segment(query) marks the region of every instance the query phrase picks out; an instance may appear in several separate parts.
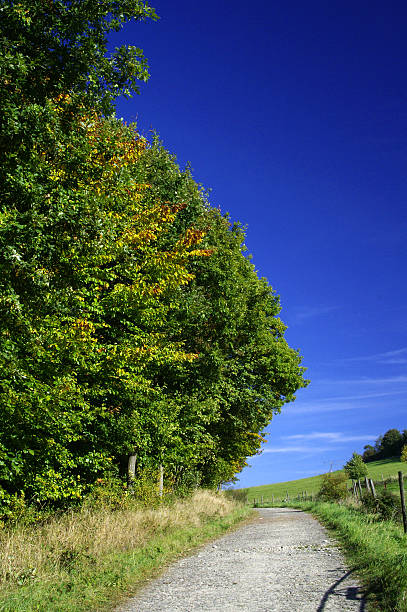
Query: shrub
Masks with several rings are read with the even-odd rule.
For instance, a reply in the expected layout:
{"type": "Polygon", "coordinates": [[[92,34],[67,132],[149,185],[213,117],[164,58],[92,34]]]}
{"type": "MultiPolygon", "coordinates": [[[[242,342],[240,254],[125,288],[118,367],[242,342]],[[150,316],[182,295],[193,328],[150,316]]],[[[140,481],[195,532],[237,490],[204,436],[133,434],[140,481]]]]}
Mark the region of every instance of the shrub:
{"type": "Polygon", "coordinates": [[[228,489],[224,491],[227,498],[234,500],[243,504],[246,504],[248,501],[248,489],[228,489]]]}
{"type": "Polygon", "coordinates": [[[405,462],[407,462],[407,444],[405,444],[402,449],[400,459],[400,461],[405,462]]]}
{"type": "Polygon", "coordinates": [[[347,476],[342,471],[337,473],[329,473],[322,476],[322,483],[320,489],[318,493],[318,498],[323,501],[338,501],[345,498],[347,495],[347,485],[346,487],[347,476]]]}
{"type": "Polygon", "coordinates": [[[386,520],[399,520],[401,516],[400,503],[398,496],[387,490],[382,490],[375,499],[371,494],[365,494],[362,498],[362,507],[365,512],[369,513],[376,514],[379,519],[386,520]]]}

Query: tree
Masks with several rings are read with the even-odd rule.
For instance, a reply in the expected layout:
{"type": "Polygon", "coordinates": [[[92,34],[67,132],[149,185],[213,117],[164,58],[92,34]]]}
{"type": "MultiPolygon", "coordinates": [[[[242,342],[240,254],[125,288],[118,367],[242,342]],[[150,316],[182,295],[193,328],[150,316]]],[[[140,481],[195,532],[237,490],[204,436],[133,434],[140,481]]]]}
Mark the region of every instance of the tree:
{"type": "Polygon", "coordinates": [[[46,101],[67,93],[81,96],[82,103],[86,99],[90,108],[111,114],[113,101],[120,95],[130,95],[138,90],[138,82],[148,80],[147,64],[141,50],[134,46],[123,45],[108,53],[107,36],[110,31],[119,31],[126,22],[157,18],[154,9],[142,0],[107,0],[97,3],[81,0],[51,0],[47,3],[37,0],[21,0],[17,3],[6,0],[1,4],[2,18],[0,45],[2,56],[1,66],[4,77],[2,84],[7,101],[13,101],[20,107],[22,97],[26,103],[42,104],[46,101]]]}
{"type": "MultiPolygon", "coordinates": [[[[0,480],[7,495],[18,489],[40,501],[78,498],[94,478],[109,467],[112,447],[125,420],[129,432],[134,428],[135,415],[118,417],[117,396],[126,357],[122,350],[114,354],[103,345],[103,333],[115,325],[103,320],[103,308],[124,299],[126,283],[118,268],[136,251],[129,232],[150,232],[143,254],[151,254],[160,224],[164,232],[178,212],[175,208],[159,205],[138,217],[130,204],[143,196],[144,187],[131,183],[127,170],[142,150],[142,143],[111,124],[118,143],[109,140],[98,115],[111,113],[115,97],[138,91],[138,83],[148,78],[147,65],[140,49],[123,46],[107,54],[107,34],[129,20],[156,19],[153,8],[139,0],[92,2],[77,0],[23,0],[17,3],[6,1],[1,5],[0,46],[0,120],[2,127],[0,142],[0,193],[3,206],[0,215],[0,304],[3,311],[0,334],[1,385],[4,414],[0,439],[0,480]],[[113,380],[107,394],[98,378],[105,368],[113,380]],[[108,186],[114,178],[116,191],[108,195],[97,184],[102,178],[108,186]],[[97,128],[106,134],[101,139],[95,134],[97,128]],[[115,280],[112,268],[120,275],[115,280]]],[[[175,259],[180,255],[178,274],[166,285],[156,257],[149,262],[152,280],[127,293],[126,300],[143,294],[145,318],[154,306],[154,300],[165,288],[190,278],[182,263],[186,246],[172,252],[175,259]]],[[[143,342],[143,335],[133,334],[133,347],[139,349],[138,360],[133,354],[133,381],[144,350],[151,349],[150,361],[171,346],[157,340],[159,325],[155,341],[143,342]]],[[[141,394],[144,378],[140,375],[132,395],[141,394]]],[[[172,344],[170,354],[181,357],[184,353],[172,344]]],[[[120,438],[122,447],[130,443],[120,438]]]]}
{"type": "Polygon", "coordinates": [[[393,428],[387,431],[383,436],[380,449],[380,455],[385,458],[395,456],[399,456],[400,454],[403,442],[403,437],[399,430],[393,428]]]}
{"type": "Polygon", "coordinates": [[[368,475],[367,468],[363,461],[362,457],[358,453],[354,452],[350,460],[345,464],[344,468],[349,478],[353,480],[358,480],[368,475]]]}
{"type": "Polygon", "coordinates": [[[373,446],[368,444],[364,446],[364,452],[362,458],[364,462],[366,462],[374,460],[375,456],[375,450],[373,446]]]}
{"type": "Polygon", "coordinates": [[[407,462],[407,444],[405,444],[402,449],[400,457],[400,461],[405,462],[407,462]]]}
{"type": "Polygon", "coordinates": [[[212,208],[188,171],[183,172],[156,140],[152,147],[131,128],[109,117],[116,95],[130,95],[148,75],[141,51],[123,46],[109,56],[106,51],[106,34],[131,19],[155,18],[154,10],[140,0],[93,2],[74,0],[3,2],[0,32],[0,118],[2,122],[0,180],[0,304],[3,310],[0,333],[0,386],[4,396],[0,452],[0,497],[23,491],[32,499],[61,505],[80,498],[103,474],[116,474],[125,455],[136,454],[140,467],[162,464],[175,480],[190,478],[211,485],[231,478],[261,446],[263,429],[286,402],[294,400],[296,390],[306,385],[300,354],[286,344],[278,297],[265,279],[260,279],[244,250],[244,230],[212,208]]]}
{"type": "Polygon", "coordinates": [[[127,0],[96,2],[80,0],[22,0],[18,3],[6,0],[1,4],[0,37],[0,122],[1,126],[0,147],[0,192],[2,204],[25,215],[35,201],[41,200],[42,207],[46,206],[46,187],[37,175],[38,151],[47,150],[51,156],[58,155],[61,144],[75,127],[84,109],[111,115],[115,98],[123,94],[129,96],[138,90],[138,83],[148,79],[147,63],[140,49],[130,46],[121,46],[111,53],[107,53],[107,33],[119,30],[122,25],[131,20],[157,19],[153,8],[140,0],[127,0]],[[59,100],[65,101],[68,95],[70,100],[70,105],[58,105],[59,100]]]}
{"type": "Polygon", "coordinates": [[[173,292],[193,278],[187,267],[189,258],[209,255],[208,250],[196,248],[204,233],[190,225],[165,249],[159,243],[185,205],[177,203],[161,203],[150,197],[149,185],[136,182],[133,173],[146,147],[146,141],[118,122],[85,115],[61,145],[58,158],[47,150],[38,150],[37,175],[48,189],[46,207],[30,210],[31,224],[21,223],[21,218],[5,212],[0,228],[1,262],[0,299],[9,306],[0,337],[1,385],[3,396],[2,430],[0,436],[0,477],[8,495],[22,489],[32,499],[60,503],[79,498],[97,478],[114,469],[122,456],[137,449],[141,462],[158,455],[177,429],[178,405],[167,398],[155,379],[157,370],[197,359],[195,355],[167,333],[166,323],[173,292]]]}
{"type": "MultiPolygon", "coordinates": [[[[259,278],[251,261],[245,252],[243,228],[238,224],[231,224],[228,218],[210,207],[204,195],[193,181],[188,171],[182,172],[157,140],[140,161],[139,180],[152,185],[152,193],[163,199],[172,199],[175,193],[189,204],[178,216],[173,227],[180,231],[189,222],[207,231],[201,244],[212,253],[210,257],[189,259],[189,269],[195,279],[180,288],[172,299],[174,307],[167,322],[169,333],[175,338],[184,339],[186,348],[199,356],[196,360],[158,373],[158,380],[165,381],[167,396],[173,396],[181,407],[177,449],[184,447],[184,459],[174,451],[174,462],[182,470],[194,469],[204,484],[212,484],[232,478],[245,464],[247,457],[259,452],[263,438],[261,432],[285,403],[293,400],[297,389],[307,384],[299,353],[288,346],[284,338],[285,326],[278,317],[280,309],[279,299],[266,280],[259,278]]],[[[167,234],[164,240],[170,240],[171,235],[167,234]]]]}

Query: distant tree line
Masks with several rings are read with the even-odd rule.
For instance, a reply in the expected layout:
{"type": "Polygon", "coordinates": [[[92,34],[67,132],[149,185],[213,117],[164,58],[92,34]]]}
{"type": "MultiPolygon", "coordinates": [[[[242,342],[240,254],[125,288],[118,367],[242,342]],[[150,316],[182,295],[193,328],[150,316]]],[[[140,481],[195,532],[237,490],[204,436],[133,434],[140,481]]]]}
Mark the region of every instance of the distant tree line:
{"type": "Polygon", "coordinates": [[[374,446],[369,444],[364,446],[363,461],[368,462],[375,461],[381,459],[393,457],[400,457],[402,452],[403,447],[407,444],[407,428],[401,432],[397,429],[393,428],[388,430],[387,432],[379,436],[375,442],[374,446]]]}

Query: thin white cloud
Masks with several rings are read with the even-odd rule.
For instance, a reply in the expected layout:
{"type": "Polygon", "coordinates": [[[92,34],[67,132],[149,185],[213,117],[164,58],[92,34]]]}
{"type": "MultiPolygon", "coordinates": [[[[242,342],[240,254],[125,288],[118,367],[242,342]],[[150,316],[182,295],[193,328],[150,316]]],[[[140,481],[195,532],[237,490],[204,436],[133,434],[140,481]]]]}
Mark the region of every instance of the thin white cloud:
{"type": "Polygon", "coordinates": [[[351,357],[338,360],[336,360],[343,363],[352,362],[375,362],[383,364],[407,364],[407,347],[403,347],[395,350],[364,356],[351,357]]]}
{"type": "Polygon", "coordinates": [[[375,405],[373,400],[385,397],[392,397],[400,395],[406,395],[406,390],[394,390],[385,392],[374,392],[362,394],[328,397],[323,398],[313,401],[303,401],[297,399],[294,403],[287,406],[286,410],[296,414],[303,414],[324,413],[354,410],[359,410],[371,408],[375,405]]]}
{"type": "MultiPolygon", "coordinates": [[[[405,390],[392,390],[394,391],[379,392],[375,392],[363,394],[343,396],[340,396],[331,398],[334,402],[343,401],[354,400],[371,399],[405,394],[405,390]]],[[[328,401],[327,399],[323,401],[328,401]]]]}
{"type": "Polygon", "coordinates": [[[263,449],[263,453],[297,453],[310,454],[328,452],[342,448],[346,443],[356,441],[358,442],[363,441],[375,440],[378,436],[369,434],[359,435],[349,435],[342,432],[314,432],[307,434],[298,434],[287,436],[282,436],[281,440],[297,442],[301,443],[297,445],[270,446],[263,449]],[[315,440],[319,440],[326,444],[323,446],[310,446],[306,443],[315,440]]]}
{"type": "Polygon", "coordinates": [[[314,447],[316,446],[311,447],[304,445],[299,446],[289,446],[270,448],[265,448],[262,453],[315,453],[331,451],[337,447],[314,447]]]}
{"type": "MultiPolygon", "coordinates": [[[[364,405],[341,401],[339,402],[331,401],[328,399],[323,402],[314,402],[304,403],[296,402],[292,405],[288,406],[286,410],[296,414],[324,413],[331,412],[335,412],[360,409],[364,407],[364,405]]],[[[366,403],[365,407],[367,407],[366,403]]]]}
{"type": "Polygon", "coordinates": [[[364,377],[356,379],[319,379],[318,382],[320,384],[331,384],[329,385],[347,384],[403,384],[407,383],[407,375],[399,375],[401,376],[396,376],[381,378],[364,377]]]}
{"type": "Polygon", "coordinates": [[[288,436],[283,436],[282,439],[289,440],[314,440],[318,439],[333,443],[342,442],[359,441],[363,441],[371,439],[373,440],[377,438],[377,435],[366,434],[357,436],[345,434],[342,432],[314,432],[307,434],[299,434],[288,436]]]}
{"type": "Polygon", "coordinates": [[[294,314],[294,321],[299,323],[305,320],[327,314],[338,309],[340,306],[316,306],[312,307],[304,307],[298,308],[294,314]]]}

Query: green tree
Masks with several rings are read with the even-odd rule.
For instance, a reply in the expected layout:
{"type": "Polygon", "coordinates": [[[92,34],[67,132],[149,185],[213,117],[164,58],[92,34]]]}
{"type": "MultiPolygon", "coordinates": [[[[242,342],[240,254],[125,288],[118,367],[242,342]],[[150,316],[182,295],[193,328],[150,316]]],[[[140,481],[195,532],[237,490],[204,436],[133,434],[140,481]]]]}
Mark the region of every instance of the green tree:
{"type": "Polygon", "coordinates": [[[394,428],[389,430],[384,434],[381,442],[380,451],[380,456],[384,458],[395,456],[399,456],[400,454],[403,443],[403,439],[402,435],[399,430],[394,428]]]}
{"type": "Polygon", "coordinates": [[[178,407],[174,401],[165,402],[166,396],[154,378],[160,368],[193,360],[197,357],[183,347],[182,341],[172,339],[166,329],[171,294],[193,278],[187,266],[189,258],[208,255],[207,250],[197,249],[204,233],[190,225],[165,249],[159,241],[168,230],[185,204],[159,202],[150,197],[149,185],[136,182],[133,174],[147,143],[133,131],[116,121],[83,115],[76,128],[61,145],[59,157],[51,156],[48,150],[38,150],[37,174],[48,187],[45,209],[35,209],[35,224],[29,226],[7,210],[0,219],[1,268],[0,297],[7,310],[0,335],[1,385],[3,396],[3,417],[0,435],[0,477],[5,491],[11,495],[20,489],[35,500],[58,502],[79,498],[96,479],[114,468],[122,456],[136,450],[145,462],[158,454],[177,429],[178,407]],[[70,164],[72,150],[76,159],[70,164]]]}
{"type": "MultiPolygon", "coordinates": [[[[156,19],[155,11],[144,1],[130,0],[95,2],[80,0],[22,0],[18,3],[4,0],[0,9],[0,122],[1,126],[0,147],[0,192],[2,205],[26,215],[32,207],[41,205],[44,210],[47,205],[46,197],[49,189],[37,172],[38,150],[49,151],[49,155],[59,155],[61,143],[69,137],[84,109],[97,111],[109,116],[113,110],[113,102],[118,95],[130,95],[138,90],[138,83],[148,79],[147,63],[140,49],[124,45],[109,53],[107,49],[107,36],[110,31],[117,31],[125,23],[131,20],[156,19]],[[68,94],[71,102],[60,115],[57,102],[65,101],[68,94]]],[[[74,155],[70,155],[70,164],[74,161],[74,155]]]]}
{"type": "MultiPolygon", "coordinates": [[[[117,396],[124,355],[99,346],[109,325],[102,316],[112,265],[131,259],[132,245],[128,230],[151,231],[153,236],[166,213],[158,207],[144,218],[136,217],[128,201],[142,194],[129,193],[128,158],[138,145],[134,142],[127,151],[118,151],[129,141],[115,124],[111,127],[118,139],[117,145],[107,138],[91,141],[89,125],[104,127],[94,117],[95,110],[110,115],[115,96],[137,91],[139,82],[148,78],[146,61],[138,48],[123,46],[109,54],[106,47],[107,34],[131,19],[155,18],[154,10],[144,2],[133,0],[97,2],[23,0],[19,3],[2,1],[0,28],[0,120],[2,127],[0,142],[0,272],[1,329],[0,334],[1,389],[4,397],[0,450],[0,479],[4,496],[20,490],[40,501],[78,498],[86,486],[109,467],[112,447],[121,427],[116,404],[109,398],[117,396]],[[97,185],[101,177],[106,179],[96,157],[100,156],[113,179],[121,170],[116,192],[108,196],[97,185]],[[105,367],[114,380],[107,395],[97,379],[105,367]],[[118,161],[116,169],[108,160],[118,161]]],[[[154,259],[150,290],[163,289],[162,273],[154,259]]],[[[149,294],[144,314],[153,308],[154,296],[149,294]]],[[[182,269],[174,284],[190,277],[182,269]]],[[[117,289],[113,301],[120,302],[125,292],[117,289]]],[[[146,256],[156,237],[151,239],[143,252],[146,256]]],[[[127,415],[127,431],[132,429],[132,419],[127,415]]],[[[138,348],[144,347],[143,338],[138,337],[138,348]]],[[[150,333],[149,349],[156,346],[150,333]]],[[[120,286],[120,276],[110,285],[120,286]]],[[[163,229],[171,222],[167,214],[163,229]]],[[[137,388],[141,394],[143,376],[137,388]]]]}
{"type": "Polygon", "coordinates": [[[125,46],[108,55],[105,36],[130,19],[156,18],[148,3],[134,0],[96,2],[23,0],[3,3],[0,30],[0,118],[2,122],[0,180],[0,304],[1,308],[0,355],[4,414],[0,436],[0,480],[5,497],[22,490],[35,500],[59,503],[81,497],[97,477],[116,472],[125,454],[136,453],[140,467],[162,463],[173,479],[211,484],[232,478],[249,456],[259,451],[264,427],[305,382],[299,353],[289,347],[284,338],[285,327],[278,317],[280,300],[265,279],[260,279],[245,252],[243,229],[212,209],[188,170],[181,172],[173,159],[156,140],[151,147],[133,129],[100,115],[109,115],[116,95],[130,95],[148,75],[141,51],[125,46]]]}
{"type": "Polygon", "coordinates": [[[400,461],[405,462],[407,462],[407,444],[405,444],[401,450],[400,461]]]}
{"type": "Polygon", "coordinates": [[[153,192],[157,197],[172,199],[175,193],[188,203],[175,222],[177,231],[181,230],[184,224],[193,223],[207,231],[202,244],[212,253],[210,257],[190,260],[189,269],[195,278],[189,284],[180,288],[173,299],[174,308],[168,322],[168,331],[176,338],[183,338],[189,350],[199,355],[198,359],[181,367],[176,371],[162,371],[159,378],[166,383],[167,394],[172,394],[183,407],[180,413],[180,435],[190,450],[187,464],[200,472],[203,483],[211,484],[230,479],[245,465],[247,457],[259,452],[263,438],[261,432],[285,403],[294,400],[296,390],[307,384],[299,354],[288,346],[284,338],[285,326],[278,317],[280,309],[279,299],[266,280],[259,278],[244,245],[245,230],[238,224],[231,224],[228,218],[209,206],[204,194],[194,182],[188,171],[180,172],[175,160],[161,146],[158,140],[140,161],[141,179],[151,183],[153,192]]]}
{"type": "Polygon", "coordinates": [[[26,103],[43,104],[45,100],[67,93],[80,95],[88,101],[90,106],[98,111],[111,112],[113,101],[120,95],[130,95],[138,90],[138,82],[148,80],[147,64],[141,49],[130,45],[123,45],[109,52],[107,46],[107,37],[110,31],[119,31],[126,22],[157,18],[154,9],[142,0],[106,0],[96,3],[85,0],[52,0],[46,3],[40,0],[21,0],[17,3],[4,0],[1,7],[2,18],[1,22],[0,41],[3,94],[8,102],[13,102],[20,108],[22,96],[26,103]]]}
{"type": "Polygon", "coordinates": [[[368,475],[367,468],[362,458],[358,453],[354,452],[351,458],[344,466],[345,471],[350,479],[354,480],[358,480],[368,475]]]}
{"type": "Polygon", "coordinates": [[[365,445],[364,447],[364,451],[362,457],[364,462],[370,461],[374,460],[375,456],[375,450],[373,446],[371,445],[365,445]]]}

